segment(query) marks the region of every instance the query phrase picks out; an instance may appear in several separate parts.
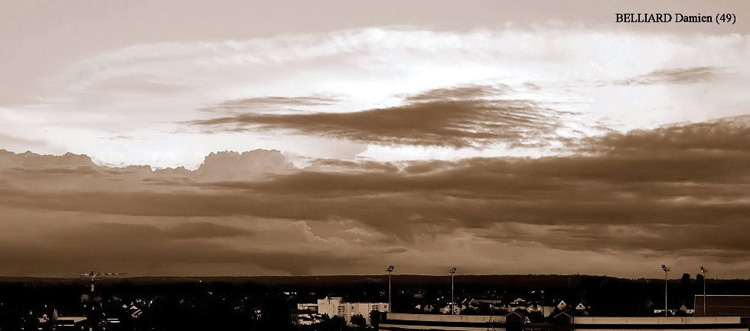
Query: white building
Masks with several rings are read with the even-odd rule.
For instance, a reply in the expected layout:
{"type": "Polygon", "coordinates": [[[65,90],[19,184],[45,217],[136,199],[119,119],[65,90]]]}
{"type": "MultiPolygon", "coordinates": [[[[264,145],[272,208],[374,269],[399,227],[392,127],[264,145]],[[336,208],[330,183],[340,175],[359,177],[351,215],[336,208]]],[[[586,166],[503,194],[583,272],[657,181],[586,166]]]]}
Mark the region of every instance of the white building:
{"type": "MultiPolygon", "coordinates": [[[[301,303],[297,305],[298,310],[303,311],[315,311],[317,316],[322,316],[327,314],[330,317],[338,316],[344,319],[348,325],[350,324],[352,316],[359,315],[363,316],[365,318],[367,325],[371,325],[370,316],[370,312],[374,310],[380,312],[388,312],[389,308],[388,303],[382,303],[356,302],[358,303],[343,302],[342,297],[327,297],[322,299],[317,299],[317,304],[309,303],[301,303]]],[[[308,324],[303,322],[302,324],[308,324]]]]}

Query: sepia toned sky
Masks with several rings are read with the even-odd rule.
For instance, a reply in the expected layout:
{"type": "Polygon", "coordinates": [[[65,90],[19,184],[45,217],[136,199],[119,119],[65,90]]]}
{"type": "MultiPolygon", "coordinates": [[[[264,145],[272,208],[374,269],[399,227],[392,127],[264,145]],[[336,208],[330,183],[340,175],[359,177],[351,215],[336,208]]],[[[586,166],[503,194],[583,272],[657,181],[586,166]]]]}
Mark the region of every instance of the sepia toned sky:
{"type": "Polygon", "coordinates": [[[582,273],[628,277],[661,277],[661,263],[671,265],[675,278],[706,264],[714,278],[747,278],[750,274],[750,73],[749,6],[746,1],[604,2],[408,1],[0,1],[0,243],[0,276],[74,276],[89,270],[144,275],[199,276],[377,274],[393,263],[398,273],[444,274],[454,265],[464,274],[582,273]],[[737,14],[737,24],[696,23],[628,24],[614,22],[616,13],[737,14]]]}

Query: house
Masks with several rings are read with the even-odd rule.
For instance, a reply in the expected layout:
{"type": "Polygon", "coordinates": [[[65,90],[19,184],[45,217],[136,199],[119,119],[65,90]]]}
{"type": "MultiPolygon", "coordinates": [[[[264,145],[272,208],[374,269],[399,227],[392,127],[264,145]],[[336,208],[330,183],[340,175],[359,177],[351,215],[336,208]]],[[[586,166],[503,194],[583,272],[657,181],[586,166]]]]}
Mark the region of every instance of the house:
{"type": "Polygon", "coordinates": [[[534,303],[534,304],[529,305],[525,310],[529,313],[540,314],[545,317],[547,317],[551,315],[554,310],[555,310],[556,306],[545,306],[534,303]]]}
{"type": "Polygon", "coordinates": [[[583,316],[588,315],[588,309],[581,301],[575,308],[575,314],[579,316],[583,316]]]}
{"type": "MultiPolygon", "coordinates": [[[[460,304],[457,304],[453,305],[453,314],[456,315],[460,314],[461,312],[464,308],[460,304]]],[[[449,302],[448,304],[441,308],[440,311],[443,314],[451,314],[451,305],[449,302]]]]}
{"type": "Polygon", "coordinates": [[[524,299],[519,297],[514,300],[510,302],[510,306],[513,307],[524,307],[527,305],[527,301],[524,299]]]}

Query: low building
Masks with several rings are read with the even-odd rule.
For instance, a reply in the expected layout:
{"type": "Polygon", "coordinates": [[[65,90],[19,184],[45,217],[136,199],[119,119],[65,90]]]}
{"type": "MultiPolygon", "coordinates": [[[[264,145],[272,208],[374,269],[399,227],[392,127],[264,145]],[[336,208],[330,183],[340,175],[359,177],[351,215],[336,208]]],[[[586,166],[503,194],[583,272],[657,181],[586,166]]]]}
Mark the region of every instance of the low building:
{"type": "Polygon", "coordinates": [[[481,331],[494,330],[503,331],[505,328],[506,316],[461,315],[419,314],[388,313],[386,319],[380,323],[379,330],[384,331],[426,330],[448,330],[463,331],[461,330],[481,331]]]}
{"type": "Polygon", "coordinates": [[[87,318],[82,316],[61,316],[54,319],[53,324],[55,330],[82,330],[84,326],[85,326],[87,322],[87,318]]]}
{"type": "Polygon", "coordinates": [[[338,316],[344,319],[347,324],[351,324],[352,317],[356,315],[361,315],[365,320],[367,325],[371,325],[370,316],[371,311],[384,312],[389,312],[389,307],[388,303],[352,302],[344,302],[342,297],[327,297],[317,300],[317,303],[301,303],[297,305],[298,312],[297,323],[302,325],[309,324],[314,324],[322,320],[322,315],[327,315],[330,317],[338,316]]]}
{"type": "Polygon", "coordinates": [[[694,310],[695,316],[724,316],[731,315],[740,316],[744,318],[750,318],[750,295],[706,295],[705,297],[702,295],[695,295],[694,310]]]}
{"type": "Polygon", "coordinates": [[[602,317],[574,316],[564,313],[560,313],[554,316],[551,321],[542,323],[530,321],[524,313],[513,312],[505,316],[455,315],[434,315],[389,313],[384,321],[380,325],[380,331],[417,331],[421,330],[440,331],[534,331],[620,331],[625,330],[656,331],[748,331],[747,327],[742,324],[740,316],[710,317],[602,317]]]}

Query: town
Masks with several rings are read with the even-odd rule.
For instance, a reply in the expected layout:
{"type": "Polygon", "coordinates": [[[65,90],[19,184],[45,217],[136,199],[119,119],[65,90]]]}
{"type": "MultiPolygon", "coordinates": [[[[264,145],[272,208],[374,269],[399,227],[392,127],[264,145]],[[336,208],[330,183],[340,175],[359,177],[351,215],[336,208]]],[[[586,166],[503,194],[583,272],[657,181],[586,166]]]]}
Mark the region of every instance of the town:
{"type": "Polygon", "coordinates": [[[0,284],[0,330],[204,330],[215,329],[258,330],[484,330],[511,329],[537,331],[584,328],[590,329],[635,328],[687,329],[747,330],[750,316],[750,280],[705,279],[701,272],[694,277],[686,273],[680,279],[625,279],[602,276],[570,275],[471,275],[449,274],[443,276],[398,275],[390,272],[386,275],[365,276],[250,277],[246,278],[153,278],[89,277],[62,279],[1,279],[0,284]],[[708,288],[708,295],[703,294],[704,282],[708,288]],[[613,326],[628,321],[631,325],[613,326]]]}

